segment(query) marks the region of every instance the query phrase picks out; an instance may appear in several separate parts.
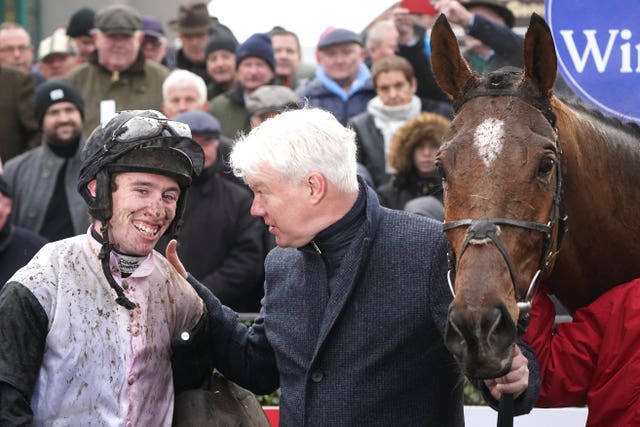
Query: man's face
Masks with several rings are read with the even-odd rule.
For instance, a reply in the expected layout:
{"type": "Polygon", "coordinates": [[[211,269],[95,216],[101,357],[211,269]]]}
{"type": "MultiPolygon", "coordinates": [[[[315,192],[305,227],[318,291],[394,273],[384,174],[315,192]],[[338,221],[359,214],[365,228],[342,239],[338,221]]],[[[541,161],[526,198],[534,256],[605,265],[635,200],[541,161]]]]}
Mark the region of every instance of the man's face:
{"type": "Polygon", "coordinates": [[[0,63],[7,65],[15,66],[26,70],[30,70],[34,56],[34,49],[31,43],[29,34],[23,28],[9,28],[0,32],[0,63]]]}
{"type": "Polygon", "coordinates": [[[403,72],[399,71],[380,72],[376,77],[376,92],[382,101],[384,105],[389,107],[405,105],[411,102],[412,96],[415,92],[416,88],[416,82],[415,78],[410,81],[407,80],[403,72]]]}
{"type": "Polygon", "coordinates": [[[96,29],[94,39],[100,63],[106,67],[110,71],[123,71],[129,68],[135,61],[138,55],[141,41],[141,33],[136,32],[132,35],[120,34],[107,35],[96,29]]]}
{"type": "Polygon", "coordinates": [[[166,54],[167,48],[167,43],[166,39],[152,36],[148,35],[145,35],[142,42],[141,48],[143,52],[146,59],[160,64],[166,54]]]}
{"type": "Polygon", "coordinates": [[[302,59],[301,54],[295,37],[290,35],[275,35],[271,37],[276,63],[276,75],[281,76],[292,76],[300,65],[302,59]]]}
{"type": "Polygon", "coordinates": [[[197,110],[203,110],[206,102],[201,99],[196,88],[192,85],[187,86],[172,87],[171,86],[167,92],[167,96],[162,105],[163,112],[170,120],[182,112],[197,110]]]}
{"type": "Polygon", "coordinates": [[[182,51],[187,58],[193,62],[203,62],[205,58],[204,57],[205,49],[208,39],[208,35],[206,31],[188,34],[180,33],[179,37],[182,43],[182,51]]]}
{"type": "Polygon", "coordinates": [[[237,69],[236,75],[237,79],[247,92],[251,92],[261,86],[268,84],[273,79],[274,75],[272,70],[264,60],[256,57],[248,57],[241,61],[237,69]]]}
{"type": "Polygon", "coordinates": [[[274,235],[277,245],[281,247],[301,247],[308,243],[317,232],[310,230],[310,219],[311,209],[307,200],[308,191],[304,188],[304,183],[293,183],[284,179],[269,168],[265,168],[261,174],[251,177],[247,177],[247,182],[254,194],[254,198],[251,208],[252,215],[263,219],[270,233],[274,235]]]}
{"type": "Polygon", "coordinates": [[[62,78],[79,64],[75,55],[64,53],[54,53],[47,56],[40,61],[38,65],[39,70],[46,80],[62,78]]]}
{"type": "Polygon", "coordinates": [[[57,146],[65,146],[79,138],[82,132],[83,126],[81,114],[74,104],[70,102],[59,102],[50,106],[47,110],[44,116],[42,126],[43,133],[48,143],[57,146]]]}
{"type": "Polygon", "coordinates": [[[225,50],[218,50],[210,53],[207,58],[206,65],[207,73],[212,77],[214,81],[223,84],[232,82],[235,78],[236,73],[235,66],[235,53],[225,50]]]}
{"type": "Polygon", "coordinates": [[[204,153],[204,168],[208,168],[209,166],[213,165],[217,158],[218,139],[212,136],[198,135],[193,135],[192,137],[201,147],[204,153]]]}
{"type": "Polygon", "coordinates": [[[162,175],[132,172],[117,175],[115,179],[115,189],[112,194],[112,217],[109,221],[109,234],[111,243],[116,250],[124,254],[144,256],[151,252],[160,238],[166,231],[175,217],[178,200],[180,196],[180,188],[174,179],[162,175]]]}
{"type": "Polygon", "coordinates": [[[349,43],[331,46],[317,51],[317,57],[318,63],[324,70],[328,77],[338,82],[347,81],[352,81],[358,74],[360,65],[364,59],[364,50],[356,43],[349,43]]]}
{"type": "Polygon", "coordinates": [[[369,53],[371,60],[374,64],[378,61],[384,58],[394,55],[396,50],[398,46],[398,32],[394,30],[393,32],[389,32],[387,36],[381,40],[378,45],[370,46],[369,53]]]}
{"type": "Polygon", "coordinates": [[[96,47],[94,42],[94,38],[90,36],[80,36],[73,38],[76,48],[78,52],[78,58],[80,62],[87,62],[89,56],[92,52],[96,50],[96,47]]]}
{"type": "Polygon", "coordinates": [[[11,212],[12,206],[12,199],[8,197],[1,193],[0,194],[0,230],[4,229],[11,212]]]}

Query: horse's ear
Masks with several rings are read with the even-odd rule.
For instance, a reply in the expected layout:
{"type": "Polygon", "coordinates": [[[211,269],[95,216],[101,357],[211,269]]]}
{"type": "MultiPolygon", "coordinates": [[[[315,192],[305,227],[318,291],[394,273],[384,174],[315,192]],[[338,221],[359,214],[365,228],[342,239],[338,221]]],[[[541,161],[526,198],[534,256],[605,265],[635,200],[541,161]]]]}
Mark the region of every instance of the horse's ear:
{"type": "Polygon", "coordinates": [[[466,89],[474,75],[470,67],[467,62],[461,54],[457,39],[451,27],[444,14],[440,14],[433,26],[430,39],[432,68],[435,79],[441,89],[453,99],[460,97],[465,93],[466,89]]]}
{"type": "Polygon", "coordinates": [[[531,17],[530,24],[525,36],[524,47],[524,71],[527,82],[534,95],[541,97],[548,98],[551,96],[553,86],[557,76],[557,60],[554,43],[550,29],[542,17],[533,12],[531,17]]]}

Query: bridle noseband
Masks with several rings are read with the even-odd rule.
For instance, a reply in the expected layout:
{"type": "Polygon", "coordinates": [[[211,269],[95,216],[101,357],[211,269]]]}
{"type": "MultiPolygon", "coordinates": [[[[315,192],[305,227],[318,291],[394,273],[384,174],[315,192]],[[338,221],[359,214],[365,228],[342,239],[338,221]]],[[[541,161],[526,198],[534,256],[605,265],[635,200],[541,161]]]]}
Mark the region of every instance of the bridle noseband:
{"type": "Polygon", "coordinates": [[[526,93],[505,87],[508,83],[510,87],[516,74],[520,76],[520,70],[506,68],[495,72],[489,75],[488,87],[479,87],[470,91],[453,104],[456,112],[464,103],[473,98],[484,96],[508,96],[520,98],[543,114],[554,130],[556,153],[555,185],[552,205],[548,223],[544,223],[508,218],[488,218],[464,219],[453,221],[445,221],[442,228],[445,232],[462,227],[467,228],[457,261],[456,256],[450,245],[448,252],[449,270],[447,276],[449,287],[455,299],[455,293],[452,277],[460,260],[468,246],[475,241],[491,242],[496,246],[506,263],[514,289],[514,295],[519,309],[518,328],[519,333],[523,333],[529,319],[529,311],[538,286],[538,279],[546,273],[559,250],[563,236],[566,231],[568,218],[564,212],[562,193],[562,150],[556,126],[556,117],[551,108],[550,103],[542,102],[526,93]],[[516,281],[516,277],[511,259],[505,247],[499,237],[501,230],[501,226],[517,227],[542,233],[544,237],[544,249],[537,270],[531,280],[525,295],[520,299],[516,281]],[[553,229],[559,225],[556,241],[553,240],[553,229]]]}

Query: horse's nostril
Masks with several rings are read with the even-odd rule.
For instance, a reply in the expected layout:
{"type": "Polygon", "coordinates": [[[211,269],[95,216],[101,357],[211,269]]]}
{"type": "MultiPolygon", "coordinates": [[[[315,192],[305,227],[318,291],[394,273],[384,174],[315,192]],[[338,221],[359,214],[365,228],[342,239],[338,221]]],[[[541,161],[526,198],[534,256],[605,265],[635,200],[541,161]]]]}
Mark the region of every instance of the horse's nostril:
{"type": "Polygon", "coordinates": [[[481,327],[483,334],[486,338],[488,347],[493,349],[498,352],[503,351],[510,347],[516,339],[516,326],[514,322],[511,318],[504,304],[500,304],[489,311],[483,316],[481,327]]]}
{"type": "Polygon", "coordinates": [[[451,353],[458,358],[462,358],[467,352],[467,342],[461,330],[463,320],[460,312],[456,308],[452,308],[449,314],[444,336],[445,340],[445,344],[451,353]]]}

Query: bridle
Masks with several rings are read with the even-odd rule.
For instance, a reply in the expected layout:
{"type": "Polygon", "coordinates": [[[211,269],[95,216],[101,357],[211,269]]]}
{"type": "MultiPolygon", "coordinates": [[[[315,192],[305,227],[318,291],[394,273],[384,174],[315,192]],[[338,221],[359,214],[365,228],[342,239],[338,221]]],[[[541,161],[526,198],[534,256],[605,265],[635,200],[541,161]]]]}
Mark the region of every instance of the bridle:
{"type": "Polygon", "coordinates": [[[449,287],[455,299],[455,292],[453,284],[454,280],[453,276],[460,260],[471,242],[479,240],[492,242],[500,252],[508,268],[519,310],[518,327],[518,333],[524,332],[529,320],[529,311],[538,286],[538,281],[547,271],[559,250],[563,236],[567,229],[568,217],[564,211],[562,194],[563,190],[562,179],[563,175],[562,166],[562,150],[556,126],[556,117],[552,110],[549,102],[542,102],[525,92],[512,89],[513,78],[515,74],[520,75],[519,69],[505,68],[488,75],[488,87],[480,87],[473,89],[453,103],[456,112],[464,103],[473,98],[484,96],[508,96],[520,98],[543,114],[552,127],[554,134],[556,152],[555,181],[553,199],[548,222],[544,223],[508,218],[488,218],[464,219],[453,221],[445,221],[442,228],[445,232],[462,227],[467,227],[458,258],[450,245],[448,251],[449,270],[447,276],[449,287]],[[501,226],[517,227],[542,233],[544,237],[544,247],[537,269],[530,282],[526,293],[523,297],[519,296],[513,264],[508,252],[499,237],[501,226]],[[559,226],[555,242],[553,238],[553,231],[557,224],[559,226]]]}

